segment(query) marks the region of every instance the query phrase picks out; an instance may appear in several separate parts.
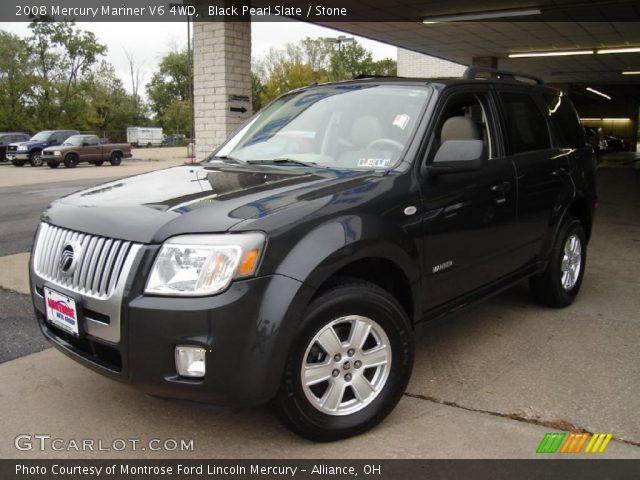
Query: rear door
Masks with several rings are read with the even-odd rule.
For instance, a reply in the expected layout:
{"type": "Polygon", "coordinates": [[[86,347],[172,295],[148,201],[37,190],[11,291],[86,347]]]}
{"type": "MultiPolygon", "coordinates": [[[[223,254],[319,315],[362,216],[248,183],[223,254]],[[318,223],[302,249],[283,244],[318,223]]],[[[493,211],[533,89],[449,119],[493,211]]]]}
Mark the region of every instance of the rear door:
{"type": "Polygon", "coordinates": [[[426,309],[431,309],[481,287],[514,271],[518,267],[512,257],[517,202],[515,170],[511,160],[504,155],[494,96],[489,86],[475,85],[471,87],[452,87],[440,100],[434,117],[435,123],[429,134],[430,138],[425,158],[426,164],[433,162],[437,150],[446,139],[467,140],[470,134],[484,141],[486,155],[482,167],[476,171],[433,176],[423,171],[422,179],[424,248],[424,302],[426,309]],[[459,117],[456,123],[469,126],[469,119],[476,127],[458,129],[459,133],[445,135],[446,125],[452,117],[459,117]]]}
{"type": "Polygon", "coordinates": [[[552,138],[549,120],[550,110],[545,104],[541,94],[532,88],[520,89],[516,87],[501,87],[498,94],[503,121],[502,126],[509,156],[515,166],[517,175],[518,211],[518,221],[515,233],[518,249],[519,261],[524,264],[533,262],[539,259],[543,241],[554,227],[563,212],[563,206],[569,202],[575,192],[569,170],[568,152],[558,147],[552,138]]]}

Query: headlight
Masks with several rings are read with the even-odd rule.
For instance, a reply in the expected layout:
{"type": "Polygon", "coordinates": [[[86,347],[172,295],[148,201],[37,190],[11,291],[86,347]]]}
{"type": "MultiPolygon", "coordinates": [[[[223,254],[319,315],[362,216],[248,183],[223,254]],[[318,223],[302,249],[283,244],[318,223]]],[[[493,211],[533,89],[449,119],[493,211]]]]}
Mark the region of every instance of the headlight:
{"type": "Polygon", "coordinates": [[[224,290],[233,279],[251,276],[255,273],[266,240],[262,233],[248,233],[245,234],[195,235],[185,235],[171,238],[164,243],[155,261],[145,289],[146,293],[162,295],[191,296],[211,295],[224,290]]]}
{"type": "Polygon", "coordinates": [[[61,156],[61,151],[54,151],[53,154],[55,156],[61,156]]]}
{"type": "Polygon", "coordinates": [[[28,149],[27,146],[23,145],[19,145],[17,148],[18,151],[26,151],[28,149]]]}

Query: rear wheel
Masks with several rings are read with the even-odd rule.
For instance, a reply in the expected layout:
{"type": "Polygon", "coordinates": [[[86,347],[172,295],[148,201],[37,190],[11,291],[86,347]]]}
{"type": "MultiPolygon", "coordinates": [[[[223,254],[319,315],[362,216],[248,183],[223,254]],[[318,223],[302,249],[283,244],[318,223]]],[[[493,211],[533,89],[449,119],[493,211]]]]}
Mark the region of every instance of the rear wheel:
{"type": "Polygon", "coordinates": [[[64,164],[66,168],[74,168],[78,165],[79,161],[78,155],[74,154],[69,154],[65,157],[64,162],[64,164]]]}
{"type": "Polygon", "coordinates": [[[284,378],[274,404],[283,421],[294,431],[300,435],[316,441],[331,441],[363,433],[381,422],[393,409],[403,394],[410,376],[413,362],[413,342],[411,328],[406,314],[394,297],[374,284],[357,280],[344,279],[314,300],[306,310],[300,331],[293,344],[286,364],[284,378]]]}
{"type": "Polygon", "coordinates": [[[118,166],[121,164],[122,158],[122,154],[118,152],[113,152],[110,158],[110,164],[113,166],[118,166]]]}
{"type": "Polygon", "coordinates": [[[21,160],[12,160],[12,164],[16,167],[23,167],[25,165],[25,161],[21,160]]]}
{"type": "Polygon", "coordinates": [[[586,236],[581,222],[575,218],[571,217],[562,225],[551,252],[546,270],[541,274],[531,278],[530,285],[533,296],[538,303],[548,306],[558,308],[570,305],[576,297],[580,289],[586,264],[586,236]]]}
{"type": "Polygon", "coordinates": [[[41,152],[35,152],[31,153],[29,157],[29,162],[32,167],[39,167],[43,165],[43,161],[42,159],[41,152]]]}
{"type": "Polygon", "coordinates": [[[47,164],[50,168],[54,169],[59,167],[60,163],[55,161],[48,161],[47,164]]]}

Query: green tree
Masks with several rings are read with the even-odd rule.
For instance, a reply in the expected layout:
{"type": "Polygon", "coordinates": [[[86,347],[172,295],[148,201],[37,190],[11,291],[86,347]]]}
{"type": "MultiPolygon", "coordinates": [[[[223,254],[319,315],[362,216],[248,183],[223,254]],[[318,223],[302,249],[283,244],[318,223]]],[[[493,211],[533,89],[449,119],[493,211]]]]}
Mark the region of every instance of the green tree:
{"type": "Polygon", "coordinates": [[[334,50],[330,60],[331,70],[331,76],[332,80],[342,80],[351,79],[359,75],[372,74],[374,65],[372,53],[366,49],[356,41],[344,45],[339,49],[334,50]]]}
{"type": "Polygon", "coordinates": [[[33,66],[32,57],[27,42],[15,35],[0,30],[0,131],[23,130],[30,130],[32,126],[30,120],[31,98],[33,94],[32,78],[33,66]]]}
{"type": "Polygon", "coordinates": [[[35,116],[39,121],[40,126],[45,128],[64,127],[73,127],[77,120],[83,113],[84,104],[81,92],[78,87],[82,79],[107,51],[106,46],[99,43],[92,32],[85,31],[76,26],[74,22],[53,22],[47,17],[42,17],[33,21],[29,26],[32,33],[28,41],[33,53],[35,70],[34,87],[35,116]]]}
{"type": "Polygon", "coordinates": [[[381,75],[392,76],[396,75],[397,67],[396,61],[389,58],[377,61],[373,60],[372,53],[356,42],[344,45],[339,50],[331,43],[323,39],[307,38],[297,44],[289,43],[281,50],[271,49],[260,59],[253,62],[252,90],[254,111],[278,96],[291,90],[311,84],[351,79],[359,75],[381,75]]]}
{"type": "Polygon", "coordinates": [[[137,109],[131,95],[126,91],[121,80],[117,77],[114,67],[106,61],[102,62],[84,78],[81,86],[84,96],[86,113],[81,120],[83,122],[77,127],[83,130],[89,130],[97,133],[123,129],[124,126],[133,124],[137,119],[137,109]]]}
{"type": "Polygon", "coordinates": [[[188,54],[186,50],[170,52],[161,60],[157,71],[153,74],[146,88],[151,110],[155,115],[160,124],[165,128],[177,132],[177,125],[183,132],[188,128],[190,111],[189,98],[189,83],[191,79],[188,54]],[[184,115],[187,120],[183,122],[184,115]]]}

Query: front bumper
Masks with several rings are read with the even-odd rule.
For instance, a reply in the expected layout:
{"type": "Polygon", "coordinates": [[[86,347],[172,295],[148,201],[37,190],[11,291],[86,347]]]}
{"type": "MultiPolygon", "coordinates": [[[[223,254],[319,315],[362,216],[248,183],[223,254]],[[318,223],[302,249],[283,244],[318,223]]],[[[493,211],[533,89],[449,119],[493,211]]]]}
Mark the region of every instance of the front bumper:
{"type": "Polygon", "coordinates": [[[7,161],[20,160],[29,160],[29,153],[25,152],[14,152],[10,153],[6,153],[5,157],[7,161]]]}
{"type": "MultiPolygon", "coordinates": [[[[75,297],[82,307],[83,297],[35,276],[32,265],[31,276],[32,294],[37,320],[44,335],[61,351],[73,359],[101,374],[125,382],[153,395],[199,401],[234,407],[251,406],[267,402],[277,393],[289,348],[302,312],[314,291],[298,281],[279,274],[235,282],[223,293],[210,297],[184,298],[146,296],[142,292],[144,275],[129,274],[121,306],[119,341],[114,343],[89,333],[78,339],[45,322],[45,307],[42,293],[44,285],[75,297]],[[174,360],[175,345],[195,345],[206,349],[206,375],[202,380],[177,376],[174,360]]],[[[144,247],[130,272],[151,264],[156,248],[144,247]]],[[[79,322],[88,322],[83,314],[95,316],[95,312],[80,309],[79,322]]]]}

